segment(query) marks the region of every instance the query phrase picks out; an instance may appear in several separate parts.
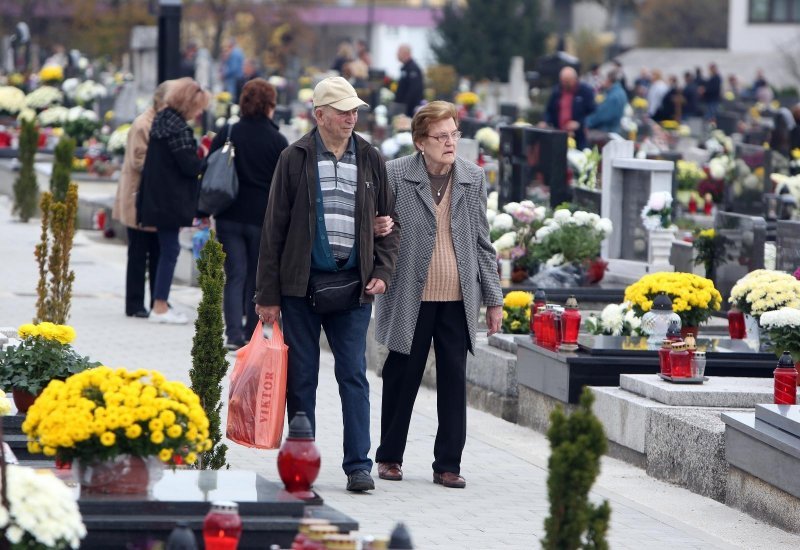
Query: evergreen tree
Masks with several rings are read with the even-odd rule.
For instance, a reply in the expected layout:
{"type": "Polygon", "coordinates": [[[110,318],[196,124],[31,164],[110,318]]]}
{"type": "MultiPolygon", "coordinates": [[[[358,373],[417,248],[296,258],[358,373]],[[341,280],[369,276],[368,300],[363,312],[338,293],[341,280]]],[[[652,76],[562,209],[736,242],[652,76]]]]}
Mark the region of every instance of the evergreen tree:
{"type": "Polygon", "coordinates": [[[542,22],[539,0],[467,0],[464,8],[449,2],[445,7],[438,27],[441,43],[432,47],[439,63],[453,65],[460,74],[476,79],[507,80],[511,56],[523,56],[526,67],[532,68],[535,59],[544,52],[545,32],[542,22]]]}
{"type": "Polygon", "coordinates": [[[20,172],[13,186],[14,198],[13,212],[19,215],[21,222],[26,222],[35,214],[38,196],[38,185],[34,167],[34,158],[38,145],[39,133],[34,121],[22,120],[19,141],[20,172]]]}
{"type": "Polygon", "coordinates": [[[198,261],[199,283],[202,293],[202,298],[199,305],[192,350],[191,388],[200,398],[202,406],[209,418],[209,436],[213,444],[210,450],[200,454],[197,465],[201,469],[219,469],[226,465],[227,446],[220,443],[222,437],[220,416],[222,387],[221,382],[229,367],[223,340],[223,325],[222,302],[225,279],[224,268],[225,253],[213,230],[209,239],[203,248],[198,261]]]}
{"type": "Polygon", "coordinates": [[[70,260],[75,231],[75,223],[78,207],[78,189],[75,183],[67,182],[64,201],[56,201],[51,192],[43,192],[40,204],[42,212],[42,229],[39,242],[34,251],[38,266],[39,280],[37,286],[36,322],[48,321],[57,324],[66,324],[71,306],[72,289],[75,274],[70,268],[70,260]]]}
{"type": "Polygon", "coordinates": [[[596,506],[589,501],[589,492],[599,472],[601,455],[607,451],[607,442],[602,425],[591,409],[594,398],[589,389],[584,387],[577,410],[567,417],[560,406],[551,413],[551,425],[547,433],[551,446],[551,453],[548,463],[549,472],[547,484],[550,503],[550,515],[545,521],[545,537],[542,541],[542,548],[549,550],[608,550],[606,538],[611,511],[607,500],[596,506]]]}
{"type": "Polygon", "coordinates": [[[68,186],[71,180],[73,158],[76,145],[75,140],[66,136],[62,136],[57,145],[54,152],[55,159],[50,180],[50,190],[53,195],[55,201],[64,202],[66,195],[68,186]]]}

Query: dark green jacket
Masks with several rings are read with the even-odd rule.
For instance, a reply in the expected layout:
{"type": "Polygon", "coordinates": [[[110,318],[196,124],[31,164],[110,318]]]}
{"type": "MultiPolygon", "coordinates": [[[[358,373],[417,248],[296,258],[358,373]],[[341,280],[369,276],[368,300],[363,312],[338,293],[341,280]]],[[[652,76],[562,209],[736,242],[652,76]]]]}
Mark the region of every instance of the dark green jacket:
{"type": "MultiPolygon", "coordinates": [[[[317,171],[315,137],[316,128],[282,151],[274,173],[262,233],[256,283],[255,303],[265,306],[280,305],[280,295],[302,297],[306,295],[311,263],[311,253],[316,231],[315,211],[317,171]]],[[[372,278],[382,279],[388,288],[398,254],[400,225],[395,210],[395,197],[388,183],[384,159],[378,151],[361,137],[355,135],[358,172],[356,195],[355,224],[358,241],[360,277],[364,285],[372,278]],[[391,234],[379,238],[374,237],[373,223],[375,216],[391,215],[396,223],[391,234]]],[[[361,302],[371,302],[374,298],[362,291],[361,302]]]]}

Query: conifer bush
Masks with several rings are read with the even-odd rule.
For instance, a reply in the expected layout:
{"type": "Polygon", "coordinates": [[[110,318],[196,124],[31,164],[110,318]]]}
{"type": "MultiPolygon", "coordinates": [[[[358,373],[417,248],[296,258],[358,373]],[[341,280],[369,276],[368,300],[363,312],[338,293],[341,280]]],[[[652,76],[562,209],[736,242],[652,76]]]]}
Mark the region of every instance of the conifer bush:
{"type": "Polygon", "coordinates": [[[55,200],[62,202],[64,201],[71,178],[73,159],[76,145],[75,140],[66,136],[62,136],[55,148],[54,154],[55,158],[52,172],[50,180],[50,190],[55,200]]]}
{"type": "Polygon", "coordinates": [[[192,367],[190,371],[191,388],[200,398],[202,406],[209,420],[209,437],[213,444],[212,449],[200,454],[197,463],[200,469],[219,469],[226,466],[226,456],[227,446],[221,443],[221,409],[222,379],[226,375],[229,365],[226,359],[226,351],[223,340],[224,328],[222,306],[225,279],[224,270],[225,255],[222,246],[216,238],[215,231],[210,231],[210,237],[201,251],[198,261],[199,280],[202,296],[199,306],[192,349],[192,367]]]}
{"type": "Polygon", "coordinates": [[[72,291],[75,274],[70,268],[70,260],[75,230],[75,223],[78,207],[78,188],[76,183],[67,183],[64,201],[56,201],[51,192],[43,192],[40,204],[42,216],[40,242],[36,245],[34,253],[37,261],[39,278],[37,288],[37,298],[35,323],[47,321],[57,324],[66,324],[70,312],[72,291]]]}
{"type": "Polygon", "coordinates": [[[17,215],[22,222],[26,222],[35,215],[36,211],[38,195],[38,187],[36,175],[34,169],[34,158],[38,145],[39,133],[34,121],[22,120],[19,141],[19,149],[20,171],[18,176],[13,185],[14,202],[13,207],[13,213],[17,215]]]}
{"type": "Polygon", "coordinates": [[[560,406],[553,411],[547,435],[551,445],[551,453],[548,464],[549,472],[547,484],[550,504],[550,514],[545,520],[545,538],[540,542],[545,550],[608,550],[606,538],[611,510],[607,500],[597,506],[589,501],[589,492],[599,472],[601,456],[607,451],[607,442],[602,425],[591,409],[594,398],[589,389],[584,387],[577,410],[567,417],[560,406]]]}

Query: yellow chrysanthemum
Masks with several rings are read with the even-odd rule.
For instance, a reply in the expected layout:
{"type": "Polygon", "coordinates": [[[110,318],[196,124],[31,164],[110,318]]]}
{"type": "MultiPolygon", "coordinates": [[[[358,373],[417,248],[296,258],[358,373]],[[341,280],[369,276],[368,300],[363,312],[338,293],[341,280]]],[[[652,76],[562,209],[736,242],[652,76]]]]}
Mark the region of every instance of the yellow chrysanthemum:
{"type": "Polygon", "coordinates": [[[163,462],[167,462],[171,460],[173,456],[173,450],[168,448],[164,448],[159,451],[158,455],[159,459],[163,462]]]}
{"type": "Polygon", "coordinates": [[[131,439],[135,439],[139,437],[142,432],[142,427],[138,424],[132,424],[125,429],[125,434],[127,438],[131,439]]]}
{"type": "Polygon", "coordinates": [[[33,337],[39,335],[39,331],[36,325],[28,323],[21,325],[18,329],[18,336],[22,339],[33,337]]]}
{"type": "Polygon", "coordinates": [[[155,444],[160,444],[164,442],[165,436],[163,432],[160,431],[156,431],[151,433],[150,437],[150,441],[155,444]]]}
{"type": "Polygon", "coordinates": [[[116,435],[112,432],[104,432],[100,437],[100,441],[103,446],[109,447],[113,445],[116,441],[116,435]]]}
{"type": "Polygon", "coordinates": [[[533,296],[530,292],[520,291],[512,291],[506,295],[503,301],[503,305],[506,307],[515,307],[522,308],[529,307],[533,300],[533,296]]]}
{"type": "Polygon", "coordinates": [[[185,462],[190,465],[195,463],[197,460],[197,455],[193,452],[189,452],[185,457],[185,462]]]}
{"type": "Polygon", "coordinates": [[[183,431],[182,427],[178,424],[173,424],[167,428],[166,432],[167,436],[174,439],[181,435],[183,431]]]}

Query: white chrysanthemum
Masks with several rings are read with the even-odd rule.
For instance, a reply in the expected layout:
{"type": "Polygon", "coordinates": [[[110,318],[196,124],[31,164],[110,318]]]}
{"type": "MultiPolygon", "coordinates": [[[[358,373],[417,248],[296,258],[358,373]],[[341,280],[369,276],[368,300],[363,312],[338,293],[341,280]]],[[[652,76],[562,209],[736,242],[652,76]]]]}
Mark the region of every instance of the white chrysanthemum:
{"type": "Polygon", "coordinates": [[[27,95],[25,100],[26,106],[32,109],[43,109],[51,105],[63,103],[63,95],[61,91],[54,87],[50,86],[41,86],[27,95]]]}
{"type": "Polygon", "coordinates": [[[493,229],[503,230],[507,230],[513,228],[513,217],[506,213],[498,213],[495,218],[492,225],[493,229]]]}
{"type": "Polygon", "coordinates": [[[516,202],[508,202],[510,203],[506,203],[503,207],[503,211],[513,216],[515,212],[519,210],[521,207],[520,203],[516,202]]]}
{"type": "Polygon", "coordinates": [[[639,329],[641,325],[641,318],[636,315],[633,309],[627,309],[624,316],[624,322],[629,325],[632,331],[639,329]]]}
{"type": "Polygon", "coordinates": [[[603,327],[613,335],[617,336],[621,334],[624,326],[624,310],[622,306],[618,304],[608,304],[601,312],[600,317],[603,327]]]}
{"type": "Polygon", "coordinates": [[[487,209],[498,211],[498,191],[493,191],[488,194],[487,201],[487,209]]]}
{"type": "Polygon", "coordinates": [[[582,211],[576,211],[572,217],[575,224],[581,226],[589,226],[592,222],[591,217],[588,212],[582,211]]]}
{"type": "Polygon", "coordinates": [[[546,267],[549,268],[557,267],[563,265],[565,262],[564,254],[558,253],[549,258],[545,263],[546,267]]]}
{"type": "Polygon", "coordinates": [[[797,309],[789,307],[785,307],[777,310],[765,312],[760,317],[759,322],[762,327],[767,328],[790,327],[800,327],[800,309],[797,309]]]}
{"type": "Polygon", "coordinates": [[[566,209],[556,210],[553,214],[553,220],[557,223],[562,224],[566,223],[571,219],[572,215],[570,211],[566,209]]]}
{"type": "Polygon", "coordinates": [[[25,93],[18,88],[11,86],[0,86],[0,111],[4,111],[12,115],[19,113],[25,106],[25,93]]]}
{"type": "Polygon", "coordinates": [[[487,221],[489,224],[491,226],[497,214],[497,212],[493,210],[487,209],[486,215],[487,221]]]}
{"type": "Polygon", "coordinates": [[[610,219],[606,218],[601,218],[597,223],[595,227],[600,231],[606,236],[610,235],[613,231],[613,224],[610,219]]]}
{"type": "Polygon", "coordinates": [[[516,245],[517,236],[516,232],[508,232],[504,234],[493,243],[493,248],[494,246],[496,252],[499,253],[503,252],[512,248],[516,245]]]}

